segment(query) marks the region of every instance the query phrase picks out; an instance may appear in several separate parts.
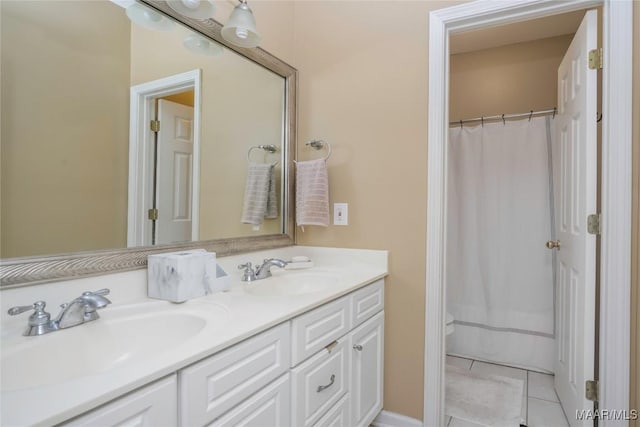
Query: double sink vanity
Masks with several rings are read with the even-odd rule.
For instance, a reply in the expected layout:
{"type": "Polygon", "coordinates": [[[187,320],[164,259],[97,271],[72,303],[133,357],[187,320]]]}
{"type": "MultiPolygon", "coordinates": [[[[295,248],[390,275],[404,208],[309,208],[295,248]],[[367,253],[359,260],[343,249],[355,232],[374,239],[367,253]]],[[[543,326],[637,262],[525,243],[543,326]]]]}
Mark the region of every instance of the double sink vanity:
{"type": "Polygon", "coordinates": [[[2,290],[1,424],[9,426],[38,425],[74,425],[222,426],[243,425],[274,426],[368,426],[382,408],[384,320],[384,278],[387,274],[387,251],[375,251],[292,246],[219,258],[218,263],[231,274],[232,290],[196,298],[180,304],[146,298],[146,269],[55,283],[2,290]],[[7,316],[8,308],[43,299],[51,308],[85,292],[109,287],[111,304],[99,310],[100,319],[39,336],[23,336],[27,315],[7,316]],[[236,265],[274,257],[286,260],[303,254],[315,262],[312,268],[297,270],[271,268],[274,276],[250,282],[241,281],[242,273],[236,265]]]}

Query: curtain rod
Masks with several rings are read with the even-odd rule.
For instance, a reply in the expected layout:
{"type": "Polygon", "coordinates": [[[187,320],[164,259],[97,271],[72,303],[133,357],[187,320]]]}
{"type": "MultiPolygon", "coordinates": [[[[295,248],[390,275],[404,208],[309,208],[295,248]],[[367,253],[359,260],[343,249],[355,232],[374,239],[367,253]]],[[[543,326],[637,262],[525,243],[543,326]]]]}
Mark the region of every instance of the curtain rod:
{"type": "Polygon", "coordinates": [[[553,109],[542,110],[536,111],[531,110],[531,111],[525,113],[509,114],[496,115],[492,116],[481,117],[449,122],[450,126],[458,125],[462,127],[463,124],[480,122],[482,123],[492,121],[497,121],[501,120],[504,122],[509,119],[525,118],[525,117],[529,118],[553,114],[554,118],[557,113],[557,108],[554,107],[553,109]]]}

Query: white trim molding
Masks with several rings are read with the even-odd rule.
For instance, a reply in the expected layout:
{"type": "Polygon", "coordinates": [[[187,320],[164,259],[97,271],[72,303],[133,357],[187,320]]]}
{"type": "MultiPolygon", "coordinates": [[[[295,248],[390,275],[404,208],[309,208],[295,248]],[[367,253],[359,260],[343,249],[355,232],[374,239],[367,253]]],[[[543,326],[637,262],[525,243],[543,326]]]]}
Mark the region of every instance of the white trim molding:
{"type": "MultiPolygon", "coordinates": [[[[631,1],[613,1],[605,3],[603,21],[603,99],[601,203],[602,219],[600,281],[599,389],[599,407],[603,409],[629,409],[630,353],[630,303],[632,186],[632,56],[633,10],[631,1]]],[[[622,425],[614,421],[602,420],[599,426],[622,425]]]]}
{"type": "MultiPolygon", "coordinates": [[[[431,12],[429,19],[429,84],[428,155],[426,263],[426,293],[423,426],[438,427],[443,425],[444,416],[445,314],[446,192],[447,138],[449,102],[449,34],[522,21],[599,6],[603,7],[603,33],[604,65],[603,74],[602,175],[601,180],[602,192],[601,211],[603,219],[601,241],[599,367],[600,398],[599,407],[603,409],[629,409],[630,304],[631,179],[632,1],[562,0],[515,0],[511,1],[476,1],[431,12]]],[[[623,425],[618,421],[600,420],[600,426],[623,425]]]]}
{"type": "Polygon", "coordinates": [[[389,411],[382,410],[374,420],[371,424],[375,427],[421,427],[423,423],[419,420],[389,411]]]}

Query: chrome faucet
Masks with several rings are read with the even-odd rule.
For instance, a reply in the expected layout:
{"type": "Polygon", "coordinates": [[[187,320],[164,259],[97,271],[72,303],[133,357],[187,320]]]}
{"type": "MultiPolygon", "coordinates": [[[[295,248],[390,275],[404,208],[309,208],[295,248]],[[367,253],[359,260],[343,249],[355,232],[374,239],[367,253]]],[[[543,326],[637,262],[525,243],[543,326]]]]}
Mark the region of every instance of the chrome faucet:
{"type": "Polygon", "coordinates": [[[102,308],[111,303],[108,299],[103,296],[109,293],[109,289],[105,289],[95,292],[85,292],[79,297],[68,303],[63,304],[60,306],[62,309],[55,321],[60,329],[71,327],[80,324],[98,319],[99,316],[96,310],[102,308]]]}
{"type": "Polygon", "coordinates": [[[262,265],[255,267],[255,270],[252,269],[252,264],[248,262],[244,264],[238,265],[238,269],[244,269],[244,273],[241,280],[249,282],[264,279],[272,276],[270,269],[273,265],[282,268],[283,268],[289,263],[283,260],[274,258],[268,258],[263,261],[262,265]]]}
{"type": "Polygon", "coordinates": [[[68,303],[61,304],[61,311],[55,319],[51,320],[50,314],[44,310],[46,303],[43,301],[38,301],[32,305],[13,307],[8,310],[8,315],[17,315],[34,308],[34,312],[29,316],[28,325],[23,335],[28,336],[34,336],[41,335],[61,329],[72,327],[80,324],[98,319],[99,316],[96,310],[102,308],[112,302],[103,296],[109,294],[109,289],[104,289],[94,292],[85,292],[79,297],[68,303]]]}

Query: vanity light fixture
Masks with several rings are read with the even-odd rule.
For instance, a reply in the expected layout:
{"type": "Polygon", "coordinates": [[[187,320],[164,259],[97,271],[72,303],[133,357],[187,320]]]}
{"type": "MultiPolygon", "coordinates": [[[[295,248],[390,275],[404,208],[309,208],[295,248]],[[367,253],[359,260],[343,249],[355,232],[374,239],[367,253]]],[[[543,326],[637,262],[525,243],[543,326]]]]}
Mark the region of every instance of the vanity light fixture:
{"type": "Polygon", "coordinates": [[[186,37],[183,42],[184,47],[191,52],[195,54],[209,56],[220,56],[223,52],[223,48],[218,44],[209,40],[204,37],[194,34],[193,34],[186,37]]]}
{"type": "Polygon", "coordinates": [[[203,20],[213,18],[215,13],[215,5],[209,0],[168,0],[167,3],[173,10],[183,15],[191,18],[203,20]]]}
{"type": "Polygon", "coordinates": [[[134,23],[150,30],[163,31],[165,32],[174,30],[174,22],[145,6],[139,3],[134,3],[126,8],[126,16],[134,23]]]}
{"type": "Polygon", "coordinates": [[[239,0],[239,4],[235,7],[230,16],[228,21],[221,31],[222,37],[230,43],[236,46],[247,48],[253,48],[258,46],[261,42],[261,38],[256,29],[255,19],[251,10],[248,6],[246,0],[239,0]]]}

